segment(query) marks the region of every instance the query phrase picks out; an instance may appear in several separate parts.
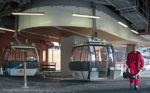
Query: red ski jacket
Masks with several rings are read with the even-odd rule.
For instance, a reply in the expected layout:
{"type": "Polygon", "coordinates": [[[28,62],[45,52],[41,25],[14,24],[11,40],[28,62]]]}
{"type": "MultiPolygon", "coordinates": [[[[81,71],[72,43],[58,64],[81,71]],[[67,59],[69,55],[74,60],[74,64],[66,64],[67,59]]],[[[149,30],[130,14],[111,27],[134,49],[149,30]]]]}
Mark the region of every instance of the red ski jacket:
{"type": "MultiPolygon", "coordinates": [[[[135,63],[137,70],[137,72],[139,72],[141,68],[145,67],[144,66],[144,62],[143,57],[140,53],[139,51],[136,58],[136,65],[135,63]]],[[[129,52],[131,53],[128,53],[127,58],[127,62],[126,63],[129,68],[132,61],[132,59],[133,55],[132,57],[133,52],[129,52]]]]}

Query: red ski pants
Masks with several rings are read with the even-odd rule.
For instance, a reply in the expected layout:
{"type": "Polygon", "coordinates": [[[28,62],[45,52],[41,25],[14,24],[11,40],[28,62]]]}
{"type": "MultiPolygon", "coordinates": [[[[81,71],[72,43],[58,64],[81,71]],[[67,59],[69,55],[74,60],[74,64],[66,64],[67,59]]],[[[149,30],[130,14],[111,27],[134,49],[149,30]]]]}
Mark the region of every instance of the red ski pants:
{"type": "Polygon", "coordinates": [[[135,86],[138,86],[139,84],[139,77],[138,75],[138,79],[133,79],[131,76],[129,80],[131,85],[132,84],[134,83],[135,86]]]}

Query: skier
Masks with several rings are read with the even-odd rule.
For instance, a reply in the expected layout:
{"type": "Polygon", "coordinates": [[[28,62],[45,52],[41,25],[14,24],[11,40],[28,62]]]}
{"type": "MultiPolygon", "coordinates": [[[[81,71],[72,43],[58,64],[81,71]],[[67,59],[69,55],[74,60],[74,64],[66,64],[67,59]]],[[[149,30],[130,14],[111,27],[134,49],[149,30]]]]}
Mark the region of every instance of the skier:
{"type": "Polygon", "coordinates": [[[143,70],[144,64],[144,62],[143,57],[140,52],[137,51],[137,44],[134,44],[132,48],[134,50],[132,51],[129,53],[128,52],[127,58],[127,62],[126,63],[128,67],[130,70],[130,76],[129,80],[130,84],[130,88],[135,88],[133,89],[137,90],[139,89],[138,85],[139,87],[139,75],[135,78],[133,77],[137,75],[135,74],[139,74],[138,73],[142,68],[143,70]]]}

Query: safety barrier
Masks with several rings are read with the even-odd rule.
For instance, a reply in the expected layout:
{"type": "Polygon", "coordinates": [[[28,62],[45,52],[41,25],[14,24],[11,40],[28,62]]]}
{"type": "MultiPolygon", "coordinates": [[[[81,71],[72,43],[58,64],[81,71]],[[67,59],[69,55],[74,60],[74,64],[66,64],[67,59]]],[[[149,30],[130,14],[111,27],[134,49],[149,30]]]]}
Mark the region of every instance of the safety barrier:
{"type": "MultiPolygon", "coordinates": [[[[4,65],[2,65],[6,68],[12,68],[17,66],[21,64],[24,64],[24,61],[4,61],[4,65]]],[[[36,61],[32,62],[34,61],[26,61],[27,66],[27,70],[28,69],[38,68],[39,66],[39,62],[36,61]]],[[[20,67],[20,69],[25,69],[22,67],[20,67]]]]}
{"type": "Polygon", "coordinates": [[[26,69],[27,66],[25,61],[24,63],[12,68],[8,69],[4,71],[1,70],[0,74],[1,73],[2,73],[10,71],[14,69],[16,69],[22,67],[24,64],[24,84],[23,88],[29,88],[27,85],[27,76],[26,71],[27,67],[26,69]]]}
{"type": "Polygon", "coordinates": [[[1,69],[0,74],[3,74],[5,72],[12,71],[10,70],[16,69],[23,66],[23,64],[21,64],[17,66],[6,70],[4,71],[3,72],[1,69]]]}

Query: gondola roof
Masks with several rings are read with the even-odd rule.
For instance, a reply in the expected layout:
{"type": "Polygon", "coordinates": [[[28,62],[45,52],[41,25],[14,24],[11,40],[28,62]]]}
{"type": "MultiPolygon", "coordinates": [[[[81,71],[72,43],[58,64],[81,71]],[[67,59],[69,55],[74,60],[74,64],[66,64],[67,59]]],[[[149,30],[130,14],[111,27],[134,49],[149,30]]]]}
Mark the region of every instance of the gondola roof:
{"type": "Polygon", "coordinates": [[[27,45],[12,45],[9,47],[14,48],[27,48],[25,49],[30,48],[35,48],[35,46],[27,45]]]}
{"type": "Polygon", "coordinates": [[[88,42],[78,43],[74,45],[74,47],[85,46],[92,45],[103,46],[107,45],[102,41],[99,41],[95,42],[88,42]]]}

